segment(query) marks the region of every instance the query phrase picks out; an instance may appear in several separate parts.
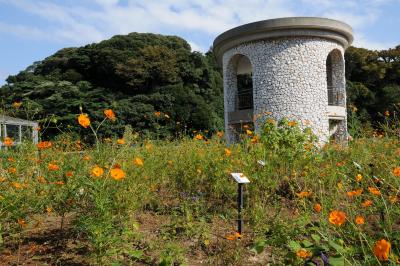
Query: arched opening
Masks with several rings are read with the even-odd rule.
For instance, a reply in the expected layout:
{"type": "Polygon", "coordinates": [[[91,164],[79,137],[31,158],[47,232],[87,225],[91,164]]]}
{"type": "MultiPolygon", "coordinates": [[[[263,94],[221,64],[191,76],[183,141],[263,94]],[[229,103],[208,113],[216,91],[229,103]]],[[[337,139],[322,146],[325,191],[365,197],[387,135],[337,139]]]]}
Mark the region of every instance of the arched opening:
{"type": "Polygon", "coordinates": [[[230,62],[229,71],[230,76],[228,80],[229,81],[227,89],[229,92],[228,100],[230,107],[228,113],[228,126],[232,134],[230,139],[233,141],[238,141],[240,135],[248,130],[254,130],[254,125],[252,120],[254,107],[253,100],[253,69],[249,58],[238,53],[237,55],[233,56],[230,62]]]}
{"type": "Polygon", "coordinates": [[[335,49],[328,54],[326,61],[326,75],[327,87],[328,103],[329,125],[330,136],[336,141],[341,141],[347,135],[346,122],[346,114],[345,107],[346,103],[345,86],[344,64],[344,60],[342,55],[339,50],[335,49]]]}
{"type": "Polygon", "coordinates": [[[328,54],[326,61],[326,75],[327,81],[328,101],[328,105],[335,106],[345,106],[345,92],[344,90],[345,86],[344,81],[345,83],[344,74],[344,64],[342,56],[340,51],[336,49],[328,54]]]}

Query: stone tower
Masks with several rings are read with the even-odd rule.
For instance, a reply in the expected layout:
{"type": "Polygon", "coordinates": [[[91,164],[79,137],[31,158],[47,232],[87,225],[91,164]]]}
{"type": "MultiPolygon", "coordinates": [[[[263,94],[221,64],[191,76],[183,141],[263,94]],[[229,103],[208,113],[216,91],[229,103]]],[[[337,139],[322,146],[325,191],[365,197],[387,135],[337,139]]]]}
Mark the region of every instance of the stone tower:
{"type": "Polygon", "coordinates": [[[263,122],[264,114],[268,114],[277,120],[286,117],[298,121],[301,127],[311,127],[321,143],[325,142],[332,136],[339,140],[347,137],[346,104],[344,51],[353,41],[352,27],[342,22],[323,18],[301,17],[292,17],[260,21],[240,26],[224,32],[215,39],[213,47],[215,55],[223,68],[224,86],[225,126],[227,142],[235,142],[244,124],[253,127],[257,131],[263,122]]]}

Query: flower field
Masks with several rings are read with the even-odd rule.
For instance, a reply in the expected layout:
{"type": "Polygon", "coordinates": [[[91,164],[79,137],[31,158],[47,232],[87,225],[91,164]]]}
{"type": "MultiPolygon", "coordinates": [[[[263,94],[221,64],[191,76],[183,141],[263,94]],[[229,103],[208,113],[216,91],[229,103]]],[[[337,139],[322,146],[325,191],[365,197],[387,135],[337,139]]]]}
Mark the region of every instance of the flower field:
{"type": "MultiPolygon", "coordinates": [[[[26,143],[20,146],[0,151],[0,263],[6,265],[28,262],[34,265],[260,265],[354,265],[395,265],[400,263],[400,142],[398,137],[383,133],[376,136],[355,138],[347,147],[332,143],[318,149],[309,130],[301,131],[293,121],[285,120],[278,123],[268,118],[261,135],[255,135],[250,130],[244,131],[242,143],[227,147],[221,131],[213,135],[203,132],[194,132],[192,138],[184,137],[174,141],[142,139],[128,128],[120,139],[101,139],[91,146],[65,135],[52,142],[41,142],[37,145],[26,143]],[[244,230],[241,235],[236,232],[236,207],[237,185],[230,176],[231,172],[242,172],[252,181],[244,186],[244,230]]],[[[88,115],[82,114],[78,122],[92,135],[91,122],[88,115]]],[[[112,110],[106,110],[106,119],[116,119],[112,110]]]]}

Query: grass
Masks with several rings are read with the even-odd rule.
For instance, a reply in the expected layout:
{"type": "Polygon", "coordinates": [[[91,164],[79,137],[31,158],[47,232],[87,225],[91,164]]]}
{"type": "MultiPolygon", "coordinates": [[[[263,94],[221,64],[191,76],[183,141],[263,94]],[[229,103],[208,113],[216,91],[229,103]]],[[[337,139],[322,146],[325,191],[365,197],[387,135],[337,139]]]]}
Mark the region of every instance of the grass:
{"type": "Polygon", "coordinates": [[[242,143],[227,147],[222,137],[216,135],[209,138],[184,138],[174,141],[160,141],[140,140],[129,130],[125,131],[124,144],[118,144],[116,139],[104,141],[88,147],[66,135],[53,142],[50,148],[39,149],[33,145],[26,143],[16,148],[0,151],[0,219],[0,259],[2,263],[28,261],[41,264],[100,265],[267,265],[312,265],[311,261],[329,261],[330,265],[395,265],[399,254],[400,233],[400,175],[396,170],[400,165],[400,142],[398,138],[387,135],[357,138],[344,147],[333,143],[318,149],[314,144],[315,140],[308,130],[302,131],[292,121],[282,120],[279,125],[269,119],[260,136],[243,136],[242,143]],[[233,237],[236,229],[236,201],[237,185],[228,174],[242,171],[252,182],[245,186],[244,231],[240,240],[233,237]],[[388,260],[377,258],[374,247],[381,238],[391,243],[388,260]],[[329,218],[334,209],[345,213],[341,225],[330,222],[329,218]],[[111,169],[121,169],[125,176],[115,176],[111,169]],[[364,217],[364,224],[356,224],[356,216],[364,217]],[[93,170],[96,166],[105,170],[101,175],[93,170]],[[371,206],[363,207],[366,201],[372,201],[371,206]],[[347,194],[362,189],[357,195],[347,194]],[[321,211],[314,206],[320,203],[321,211]]]}

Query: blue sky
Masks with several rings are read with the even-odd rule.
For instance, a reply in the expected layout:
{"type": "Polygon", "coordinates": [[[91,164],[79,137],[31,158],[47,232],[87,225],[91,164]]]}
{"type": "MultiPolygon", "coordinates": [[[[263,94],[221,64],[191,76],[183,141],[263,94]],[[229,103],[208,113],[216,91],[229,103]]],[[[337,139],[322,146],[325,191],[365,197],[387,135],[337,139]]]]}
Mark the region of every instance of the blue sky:
{"type": "Polygon", "coordinates": [[[318,16],[342,20],[353,27],[355,34],[354,46],[372,49],[383,49],[393,47],[400,44],[400,0],[211,0],[50,0],[0,0],[0,86],[8,75],[17,73],[36,61],[41,60],[62,48],[82,45],[103,40],[117,34],[126,34],[130,32],[149,32],[182,36],[191,44],[193,50],[207,51],[216,36],[226,30],[245,23],[272,18],[292,16],[318,16]]]}

